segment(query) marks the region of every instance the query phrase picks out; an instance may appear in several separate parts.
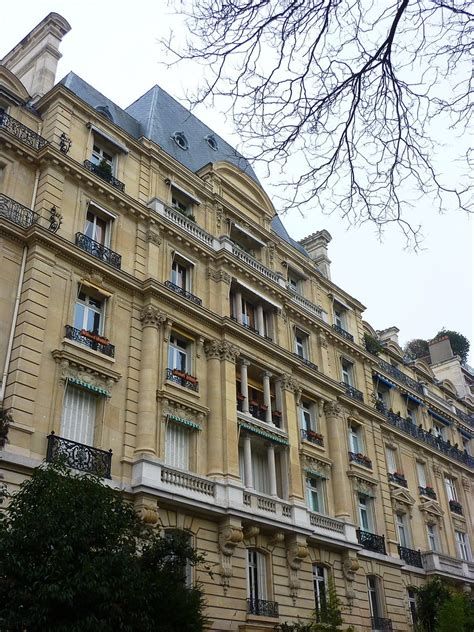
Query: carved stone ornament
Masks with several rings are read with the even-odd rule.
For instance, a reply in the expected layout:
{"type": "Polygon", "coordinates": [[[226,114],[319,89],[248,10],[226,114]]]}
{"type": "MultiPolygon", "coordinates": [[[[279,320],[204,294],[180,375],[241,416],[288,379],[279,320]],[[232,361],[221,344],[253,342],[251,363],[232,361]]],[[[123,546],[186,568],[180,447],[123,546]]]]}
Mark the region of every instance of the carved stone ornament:
{"type": "Polygon", "coordinates": [[[321,347],[327,349],[328,347],[328,343],[325,335],[321,332],[319,335],[319,342],[321,347]]]}
{"type": "Polygon", "coordinates": [[[296,605],[298,595],[298,591],[300,587],[300,582],[298,574],[300,570],[303,560],[308,557],[309,551],[306,542],[301,540],[298,536],[293,536],[288,539],[287,544],[287,561],[288,569],[290,594],[293,601],[293,605],[296,605]]]}
{"type": "Polygon", "coordinates": [[[282,543],[285,539],[285,535],[283,532],[277,531],[270,536],[268,540],[268,544],[271,546],[277,546],[277,545],[282,543]]]}
{"type": "Polygon", "coordinates": [[[397,489],[393,489],[391,492],[392,507],[395,514],[400,515],[408,514],[411,519],[412,515],[412,510],[415,503],[415,499],[410,495],[408,491],[399,488],[397,489]]]}
{"type": "Polygon", "coordinates": [[[157,230],[154,230],[148,229],[146,235],[146,237],[147,241],[153,244],[158,247],[162,244],[162,240],[157,230]]]}
{"type": "MultiPolygon", "coordinates": [[[[221,205],[217,205],[216,214],[216,227],[218,231],[220,231],[222,227],[223,222],[225,219],[223,207],[221,205]]],[[[216,181],[218,179],[215,179],[215,183],[216,181]]],[[[219,186],[220,184],[220,179],[219,181],[219,186]]]]}
{"type": "Polygon", "coordinates": [[[443,519],[444,513],[440,506],[438,502],[433,500],[428,500],[423,502],[419,505],[419,509],[422,513],[424,517],[424,520],[427,525],[438,525],[439,528],[442,529],[443,523],[443,519]]]}
{"type": "Polygon", "coordinates": [[[358,493],[362,494],[368,497],[375,498],[376,496],[376,488],[375,484],[362,478],[358,477],[354,477],[353,480],[354,490],[358,493]]]}
{"type": "Polygon", "coordinates": [[[149,498],[143,495],[139,495],[136,500],[134,504],[136,512],[145,524],[149,526],[157,526],[159,518],[158,510],[157,501],[152,498],[149,498]]]}
{"type": "Polygon", "coordinates": [[[53,357],[60,366],[60,380],[64,382],[69,379],[74,380],[78,380],[91,386],[100,388],[105,390],[109,397],[111,389],[118,380],[120,376],[116,376],[112,377],[101,372],[72,361],[66,358],[62,357],[61,353],[53,352],[53,357]]]}
{"type": "Polygon", "coordinates": [[[151,305],[148,305],[140,311],[140,319],[143,327],[153,327],[160,328],[166,320],[166,315],[158,310],[158,309],[151,305]]]}
{"type": "Polygon", "coordinates": [[[464,489],[468,492],[469,492],[471,488],[470,484],[470,480],[465,476],[463,474],[461,481],[462,479],[462,485],[464,489]]]}
{"type": "Polygon", "coordinates": [[[240,350],[234,345],[226,341],[211,340],[213,341],[207,341],[204,345],[204,350],[208,359],[213,359],[226,360],[234,363],[240,354],[240,350]]]}
{"type": "Polygon", "coordinates": [[[230,285],[231,281],[231,277],[226,271],[222,270],[218,270],[208,266],[207,274],[208,278],[216,282],[223,282],[230,285]]]}
{"type": "Polygon", "coordinates": [[[346,581],[346,596],[350,609],[356,596],[356,593],[353,587],[353,583],[355,580],[355,576],[357,571],[361,567],[358,559],[352,551],[346,551],[343,558],[343,574],[346,581]]]}
{"type": "Polygon", "coordinates": [[[276,251],[275,243],[271,242],[268,245],[269,262],[270,266],[273,266],[275,258],[275,249],[276,251]]]}
{"type": "Polygon", "coordinates": [[[260,527],[256,525],[247,525],[244,529],[243,533],[244,539],[248,539],[253,538],[259,535],[260,531],[260,527]]]}
{"type": "Polygon", "coordinates": [[[162,413],[163,417],[172,416],[187,419],[201,426],[205,420],[207,415],[190,405],[172,400],[167,399],[163,399],[162,408],[162,413]]]}
{"type": "Polygon", "coordinates": [[[292,392],[296,394],[301,391],[301,387],[299,383],[292,375],[288,374],[282,374],[279,379],[280,379],[281,389],[292,392]]]}
{"type": "Polygon", "coordinates": [[[441,478],[442,476],[442,470],[439,463],[437,461],[433,461],[433,471],[434,473],[437,478],[441,478]]]}
{"type": "Polygon", "coordinates": [[[342,408],[337,402],[329,401],[324,403],[324,412],[327,418],[328,417],[340,417],[342,413],[342,408]]]}
{"type": "Polygon", "coordinates": [[[233,521],[229,520],[220,526],[218,537],[218,543],[220,555],[220,570],[221,584],[224,589],[224,594],[226,594],[230,584],[230,581],[233,575],[232,561],[232,557],[237,546],[242,542],[244,537],[241,525],[233,521]]]}
{"type": "Polygon", "coordinates": [[[304,454],[304,469],[309,473],[320,477],[325,479],[329,479],[329,466],[328,464],[310,456],[304,454]]]}

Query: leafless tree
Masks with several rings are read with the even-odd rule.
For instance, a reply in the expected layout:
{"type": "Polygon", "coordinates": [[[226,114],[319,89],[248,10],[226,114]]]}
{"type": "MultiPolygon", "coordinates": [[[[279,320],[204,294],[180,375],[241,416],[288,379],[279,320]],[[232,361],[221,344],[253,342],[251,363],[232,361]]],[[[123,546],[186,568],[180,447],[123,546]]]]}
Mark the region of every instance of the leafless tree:
{"type": "Polygon", "coordinates": [[[279,164],[286,207],[321,208],[327,213],[335,210],[354,224],[372,221],[380,230],[389,223],[398,223],[408,240],[417,241],[418,227],[410,222],[410,207],[422,201],[441,210],[454,207],[470,212],[469,153],[463,154],[456,183],[443,176],[436,154],[440,152],[436,129],[446,129],[451,138],[465,133],[471,119],[473,87],[471,69],[474,37],[474,11],[469,0],[169,0],[174,8],[185,15],[189,35],[184,45],[177,47],[172,37],[165,43],[177,64],[191,60],[203,62],[205,81],[193,104],[226,96],[239,135],[245,140],[249,157],[267,163],[269,171],[279,164]]]}

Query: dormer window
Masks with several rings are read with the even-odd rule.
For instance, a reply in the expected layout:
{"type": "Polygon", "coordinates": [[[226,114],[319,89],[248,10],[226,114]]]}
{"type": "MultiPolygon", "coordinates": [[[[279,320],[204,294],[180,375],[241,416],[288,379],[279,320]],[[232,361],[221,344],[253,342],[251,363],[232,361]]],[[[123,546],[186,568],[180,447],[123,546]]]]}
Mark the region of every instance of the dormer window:
{"type": "Polygon", "coordinates": [[[100,105],[95,108],[97,112],[98,112],[104,116],[108,119],[113,122],[113,117],[111,112],[108,106],[104,105],[100,105]]]}
{"type": "Polygon", "coordinates": [[[187,150],[189,148],[189,144],[187,139],[184,133],[179,131],[176,131],[171,137],[174,142],[183,150],[187,150]]]}
{"type": "Polygon", "coordinates": [[[258,238],[253,232],[251,227],[247,227],[233,222],[231,226],[230,237],[231,241],[242,250],[254,256],[256,251],[259,251],[266,244],[258,238]]]}
{"type": "Polygon", "coordinates": [[[219,147],[218,146],[217,140],[214,135],[210,134],[205,137],[205,139],[208,145],[213,151],[217,151],[219,147]]]}
{"type": "Polygon", "coordinates": [[[98,167],[100,166],[106,168],[108,167],[110,170],[110,175],[113,175],[113,155],[111,151],[105,148],[97,142],[98,143],[94,142],[93,149],[91,157],[91,162],[98,167]]]}

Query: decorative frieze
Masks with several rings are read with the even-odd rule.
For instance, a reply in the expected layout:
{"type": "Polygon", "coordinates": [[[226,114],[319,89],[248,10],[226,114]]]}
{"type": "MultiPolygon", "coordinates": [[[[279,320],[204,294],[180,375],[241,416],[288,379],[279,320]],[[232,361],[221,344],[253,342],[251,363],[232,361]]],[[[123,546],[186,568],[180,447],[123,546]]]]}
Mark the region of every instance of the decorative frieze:
{"type": "Polygon", "coordinates": [[[84,387],[110,397],[110,390],[120,378],[119,374],[110,372],[110,373],[93,368],[87,366],[66,356],[65,352],[58,350],[52,352],[53,357],[60,367],[60,373],[59,378],[61,382],[70,382],[78,384],[84,387]]]}
{"type": "Polygon", "coordinates": [[[372,498],[376,498],[376,484],[373,482],[358,476],[352,476],[354,491],[356,492],[372,498]]]}
{"type": "Polygon", "coordinates": [[[330,466],[326,463],[320,460],[310,456],[304,454],[304,470],[308,473],[326,479],[330,478],[329,477],[330,466]]]}
{"type": "Polygon", "coordinates": [[[231,276],[227,272],[223,270],[219,270],[208,266],[207,273],[208,278],[216,282],[223,282],[230,285],[231,281],[231,276]]]}
{"type": "Polygon", "coordinates": [[[146,234],[146,238],[148,242],[153,244],[158,247],[162,244],[162,239],[157,230],[154,230],[148,229],[146,234]]]}

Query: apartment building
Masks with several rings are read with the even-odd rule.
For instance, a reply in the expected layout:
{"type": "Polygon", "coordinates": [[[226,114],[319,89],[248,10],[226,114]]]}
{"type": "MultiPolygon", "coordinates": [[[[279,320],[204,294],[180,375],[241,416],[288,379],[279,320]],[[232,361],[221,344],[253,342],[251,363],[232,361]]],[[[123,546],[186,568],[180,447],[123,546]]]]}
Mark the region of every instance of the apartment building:
{"type": "Polygon", "coordinates": [[[330,280],[329,232],[318,230],[300,242],[292,240],[247,160],[157,85],[124,110],[72,72],[56,83],[60,41],[71,28],[65,19],[52,12],[0,61],[0,414],[10,419],[8,442],[0,453],[3,482],[10,493],[44,460],[62,452],[73,469],[96,472],[116,488],[124,489],[146,521],[163,529],[183,529],[214,570],[212,577],[197,568],[190,580],[203,582],[213,631],[259,632],[324,611],[329,576],[343,604],[343,621],[357,630],[411,631],[415,614],[414,590],[435,574],[469,592],[474,584],[472,501],[474,398],[471,388],[461,390],[448,379],[438,380],[428,362],[405,362],[394,327],[378,332],[362,319],[364,305],[330,280]]]}

